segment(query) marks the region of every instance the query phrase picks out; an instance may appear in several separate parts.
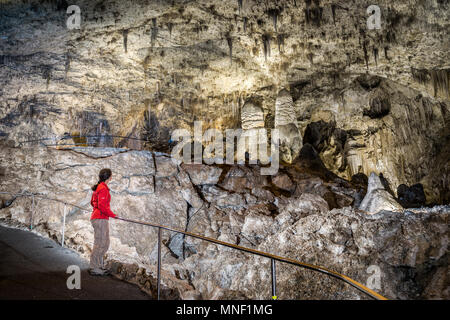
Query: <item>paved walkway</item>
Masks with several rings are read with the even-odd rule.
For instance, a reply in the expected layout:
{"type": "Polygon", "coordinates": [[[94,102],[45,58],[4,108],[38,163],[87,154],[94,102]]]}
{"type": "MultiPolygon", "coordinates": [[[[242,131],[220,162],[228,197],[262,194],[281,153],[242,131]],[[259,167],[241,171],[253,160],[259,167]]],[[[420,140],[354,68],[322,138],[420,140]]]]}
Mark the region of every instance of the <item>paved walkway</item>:
{"type": "Polygon", "coordinates": [[[87,262],[81,259],[77,253],[69,249],[63,248],[57,243],[52,240],[41,237],[34,233],[17,229],[0,226],[0,300],[11,299],[30,299],[34,300],[49,299],[56,299],[60,300],[77,299],[87,300],[94,299],[120,299],[147,300],[151,298],[141,291],[137,286],[115,279],[110,276],[104,277],[97,277],[89,275],[87,262]],[[81,270],[81,289],[68,290],[66,282],[70,274],[66,273],[68,265],[78,265],[81,270]]]}

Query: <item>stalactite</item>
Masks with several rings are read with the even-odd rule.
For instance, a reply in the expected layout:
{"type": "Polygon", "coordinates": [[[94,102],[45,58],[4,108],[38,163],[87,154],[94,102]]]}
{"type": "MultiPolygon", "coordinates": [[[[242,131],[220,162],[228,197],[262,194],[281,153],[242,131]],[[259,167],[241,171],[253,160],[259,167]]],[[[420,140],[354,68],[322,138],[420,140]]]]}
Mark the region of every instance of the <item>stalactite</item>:
{"type": "Polygon", "coordinates": [[[241,12],[243,3],[243,0],[238,0],[239,14],[240,16],[241,12]]]}
{"type": "Polygon", "coordinates": [[[373,46],[373,50],[374,58],[376,66],[377,66],[378,52],[378,48],[374,47],[373,46]]]}
{"type": "Polygon", "coordinates": [[[158,31],[156,18],[153,18],[152,21],[153,27],[152,25],[151,32],[151,46],[153,47],[155,42],[157,38],[158,31]]]}
{"type": "Polygon", "coordinates": [[[311,64],[313,64],[313,60],[314,54],[313,53],[309,53],[308,52],[307,57],[309,60],[311,64]]]}
{"type": "Polygon", "coordinates": [[[173,25],[172,23],[168,23],[169,37],[170,39],[172,35],[173,25]]]}
{"type": "Polygon", "coordinates": [[[69,54],[67,53],[66,52],[65,68],[65,78],[67,78],[67,75],[70,69],[71,58],[69,54]]]}
{"type": "Polygon", "coordinates": [[[125,53],[127,53],[127,46],[128,34],[128,30],[126,29],[127,30],[123,30],[123,42],[125,53]]]}
{"type": "Polygon", "coordinates": [[[366,44],[366,40],[364,39],[362,42],[364,54],[364,58],[366,63],[366,68],[368,71],[368,56],[366,44]]]}
{"type": "Polygon", "coordinates": [[[423,85],[426,85],[430,80],[430,76],[427,70],[425,69],[416,69],[412,67],[411,69],[411,73],[414,80],[423,85]]]}
{"type": "Polygon", "coordinates": [[[48,88],[50,83],[52,72],[50,67],[49,66],[45,66],[43,69],[42,77],[46,80],[46,86],[48,90],[48,88]]]}
{"type": "Polygon", "coordinates": [[[231,65],[232,63],[232,40],[230,36],[227,36],[227,41],[229,49],[230,63],[231,65]]]}
{"type": "Polygon", "coordinates": [[[278,36],[277,34],[277,40],[279,52],[280,53],[282,52],[281,48],[282,46],[284,50],[284,36],[283,34],[279,34],[278,36]]]}
{"type": "Polygon", "coordinates": [[[321,6],[320,8],[316,2],[316,6],[312,8],[310,8],[307,2],[307,7],[304,9],[306,22],[309,24],[314,24],[319,27],[322,19],[323,9],[321,6]]]}
{"type": "Polygon", "coordinates": [[[450,71],[449,69],[443,69],[441,70],[431,70],[430,72],[431,76],[431,80],[434,91],[434,96],[437,97],[439,91],[446,94],[447,98],[449,97],[449,93],[450,71]]]}
{"type": "Polygon", "coordinates": [[[146,100],[147,105],[148,119],[148,125],[150,129],[151,127],[151,110],[150,101],[146,100]]]}
{"type": "Polygon", "coordinates": [[[159,80],[156,84],[156,90],[158,98],[159,101],[159,99],[161,94],[160,89],[160,83],[159,80]]]}
{"type": "Polygon", "coordinates": [[[386,34],[386,41],[387,43],[391,43],[395,42],[396,38],[395,34],[392,30],[388,30],[386,34]]]}
{"type": "Polygon", "coordinates": [[[275,31],[276,33],[277,31],[277,23],[278,17],[280,13],[281,12],[277,9],[270,9],[268,12],[269,16],[272,17],[274,27],[275,31]]]}
{"type": "Polygon", "coordinates": [[[270,36],[266,34],[264,34],[263,37],[263,41],[264,51],[265,61],[267,61],[267,56],[271,57],[270,56],[270,36]]]}
{"type": "Polygon", "coordinates": [[[243,20],[243,27],[245,33],[247,30],[247,19],[248,21],[247,17],[244,17],[243,20]]]}
{"type": "Polygon", "coordinates": [[[336,24],[335,18],[336,16],[335,12],[336,14],[336,6],[337,5],[333,4],[331,6],[333,21],[334,24],[336,24]]]}

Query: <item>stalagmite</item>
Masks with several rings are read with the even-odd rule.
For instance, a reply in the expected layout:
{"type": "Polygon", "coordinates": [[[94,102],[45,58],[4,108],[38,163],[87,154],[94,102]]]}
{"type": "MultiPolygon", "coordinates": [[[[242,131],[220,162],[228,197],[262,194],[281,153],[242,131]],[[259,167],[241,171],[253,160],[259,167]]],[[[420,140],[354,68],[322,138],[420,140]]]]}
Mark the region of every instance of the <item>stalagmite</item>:
{"type": "Polygon", "coordinates": [[[363,210],[373,214],[377,213],[383,210],[394,211],[401,211],[402,207],[394,198],[385,188],[381,181],[379,176],[372,172],[369,177],[368,182],[367,192],[365,196],[360,205],[360,210],[363,210]]]}
{"type": "Polygon", "coordinates": [[[275,128],[280,131],[280,155],[282,160],[288,163],[292,163],[298,155],[302,146],[302,138],[297,123],[297,119],[293,101],[291,94],[285,89],[280,91],[276,100],[275,109],[275,128]]]}
{"type": "Polygon", "coordinates": [[[247,101],[244,105],[242,109],[241,119],[242,127],[243,130],[247,130],[255,128],[263,128],[264,126],[264,113],[261,107],[251,101],[247,101]]]}

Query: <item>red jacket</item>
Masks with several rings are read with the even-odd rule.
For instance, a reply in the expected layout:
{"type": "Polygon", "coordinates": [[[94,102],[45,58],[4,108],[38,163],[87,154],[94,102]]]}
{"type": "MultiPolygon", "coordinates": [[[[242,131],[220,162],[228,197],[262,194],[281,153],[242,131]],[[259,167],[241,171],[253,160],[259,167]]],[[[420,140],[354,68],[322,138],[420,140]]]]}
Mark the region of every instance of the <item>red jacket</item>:
{"type": "Polygon", "coordinates": [[[111,198],[108,186],[102,181],[92,195],[91,204],[94,208],[93,212],[91,216],[91,220],[96,219],[109,219],[109,217],[115,218],[117,216],[110,210],[110,202],[111,198]]]}

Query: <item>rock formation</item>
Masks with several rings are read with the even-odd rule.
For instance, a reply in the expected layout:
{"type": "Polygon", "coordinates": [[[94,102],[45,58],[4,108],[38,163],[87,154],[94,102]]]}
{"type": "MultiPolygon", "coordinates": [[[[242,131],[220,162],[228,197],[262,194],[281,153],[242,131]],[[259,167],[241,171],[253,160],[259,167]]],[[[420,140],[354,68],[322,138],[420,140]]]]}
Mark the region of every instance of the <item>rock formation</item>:
{"type": "Polygon", "coordinates": [[[399,211],[403,209],[402,207],[394,198],[385,188],[380,179],[375,173],[371,173],[368,180],[367,194],[362,201],[359,207],[359,209],[367,211],[371,213],[377,213],[384,210],[389,211],[399,211]]]}

